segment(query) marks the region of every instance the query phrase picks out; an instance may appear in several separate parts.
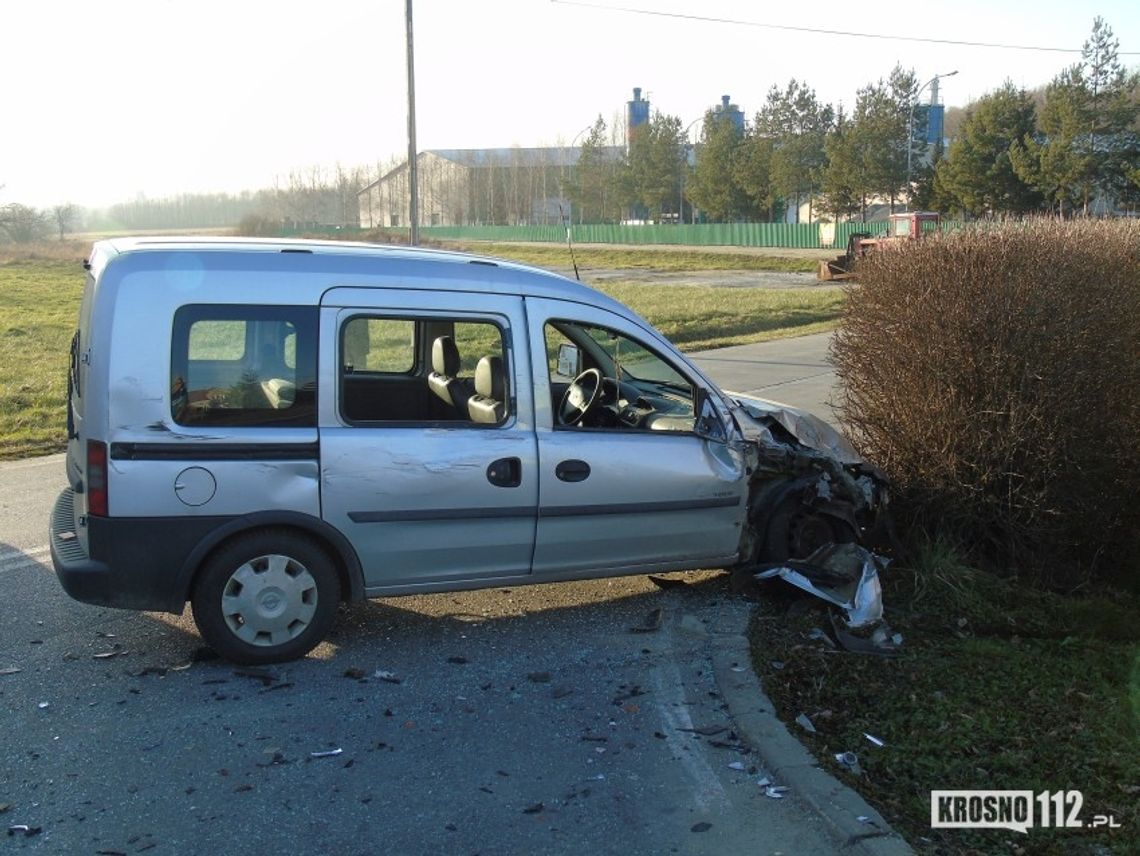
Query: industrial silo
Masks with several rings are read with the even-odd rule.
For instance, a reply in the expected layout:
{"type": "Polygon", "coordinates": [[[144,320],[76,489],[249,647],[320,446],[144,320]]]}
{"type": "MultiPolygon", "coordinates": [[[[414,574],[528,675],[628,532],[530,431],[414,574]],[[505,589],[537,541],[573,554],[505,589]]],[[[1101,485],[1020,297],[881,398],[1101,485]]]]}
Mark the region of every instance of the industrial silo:
{"type": "Polygon", "coordinates": [[[649,122],[650,102],[641,98],[641,87],[634,87],[633,92],[633,99],[627,103],[627,145],[632,139],[635,129],[649,122]]]}

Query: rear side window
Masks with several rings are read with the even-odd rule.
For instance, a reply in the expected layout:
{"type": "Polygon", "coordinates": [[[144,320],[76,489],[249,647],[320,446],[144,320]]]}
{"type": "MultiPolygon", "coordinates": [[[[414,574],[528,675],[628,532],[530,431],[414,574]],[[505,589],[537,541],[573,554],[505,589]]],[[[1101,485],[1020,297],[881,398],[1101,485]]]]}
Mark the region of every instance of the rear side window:
{"type": "Polygon", "coordinates": [[[310,307],[277,307],[214,305],[193,305],[180,308],[175,315],[172,343],[171,380],[171,408],[173,421],[182,425],[235,426],[316,426],[316,371],[317,309],[310,307]]]}

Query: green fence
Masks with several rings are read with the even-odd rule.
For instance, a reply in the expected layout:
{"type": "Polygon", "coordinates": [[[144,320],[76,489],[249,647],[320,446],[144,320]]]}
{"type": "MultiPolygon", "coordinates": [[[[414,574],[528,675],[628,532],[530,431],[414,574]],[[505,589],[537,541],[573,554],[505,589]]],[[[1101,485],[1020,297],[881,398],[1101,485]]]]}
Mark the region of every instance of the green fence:
{"type": "MultiPolygon", "coordinates": [[[[638,245],[727,246],[798,248],[822,248],[820,224],[748,223],[731,224],[633,225],[587,224],[570,226],[573,242],[590,243],[638,245]]],[[[511,242],[564,242],[567,238],[565,226],[453,226],[449,227],[421,227],[421,234],[436,239],[511,242]]],[[[834,246],[844,248],[851,232],[881,233],[886,230],[886,222],[869,223],[842,223],[835,226],[834,246]]]]}
{"type": "MultiPolygon", "coordinates": [[[[723,246],[821,249],[821,224],[737,223],[733,224],[664,224],[642,225],[586,224],[570,226],[573,242],[581,244],[672,245],[693,247],[723,246]]],[[[502,242],[566,242],[567,227],[557,225],[533,226],[447,226],[421,227],[420,234],[430,239],[502,242]]],[[[844,251],[851,233],[862,232],[878,235],[887,232],[887,221],[871,222],[848,222],[835,224],[832,247],[844,251]]],[[[352,228],[317,227],[283,232],[283,236],[302,234],[327,234],[339,237],[360,237],[366,231],[352,228]]],[[[391,234],[407,235],[407,227],[382,230],[391,234]]],[[[962,225],[944,221],[941,227],[945,231],[962,225]]]]}

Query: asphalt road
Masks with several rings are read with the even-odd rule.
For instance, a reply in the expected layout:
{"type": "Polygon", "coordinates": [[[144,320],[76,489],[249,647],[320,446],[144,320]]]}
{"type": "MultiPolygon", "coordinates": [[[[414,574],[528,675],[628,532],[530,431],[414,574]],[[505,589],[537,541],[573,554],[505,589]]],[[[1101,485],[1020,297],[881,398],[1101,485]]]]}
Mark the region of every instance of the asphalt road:
{"type": "MultiPolygon", "coordinates": [[[[730,594],[724,575],[702,572],[668,576],[687,584],[663,590],[644,577],[380,600],[341,609],[333,637],[303,661],[251,673],[208,658],[189,617],[102,609],[73,602],[58,588],[44,544],[48,508],[63,483],[62,458],[0,464],[0,707],[4,712],[4,749],[0,756],[0,821],[15,832],[1,840],[8,850],[60,853],[605,853],[645,854],[826,853],[841,849],[831,828],[792,792],[778,800],[763,795],[757,756],[739,740],[711,669],[711,648],[718,628],[742,629],[748,606],[730,594]]],[[[702,361],[727,387],[809,404],[828,386],[824,336],[715,352],[702,361]]]]}

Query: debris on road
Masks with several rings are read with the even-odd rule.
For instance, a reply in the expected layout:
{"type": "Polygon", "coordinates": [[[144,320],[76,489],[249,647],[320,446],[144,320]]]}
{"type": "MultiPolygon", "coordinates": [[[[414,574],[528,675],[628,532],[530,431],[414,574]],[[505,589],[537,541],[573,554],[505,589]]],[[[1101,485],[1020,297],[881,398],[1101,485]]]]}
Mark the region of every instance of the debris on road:
{"type": "Polygon", "coordinates": [[[737,771],[742,772],[746,770],[746,766],[743,762],[735,761],[728,764],[728,768],[737,771]]]}
{"type": "Polygon", "coordinates": [[[42,827],[35,827],[23,824],[18,824],[7,827],[7,835],[10,837],[21,834],[25,837],[32,837],[42,832],[42,827]]]}
{"type": "Polygon", "coordinates": [[[691,827],[691,831],[695,833],[699,833],[708,831],[712,826],[711,822],[698,822],[691,827]]]}
{"type": "Polygon", "coordinates": [[[654,632],[660,629],[663,619],[663,608],[656,608],[649,613],[645,622],[643,625],[631,627],[629,632],[639,633],[654,632]]]}
{"type": "Polygon", "coordinates": [[[351,679],[360,680],[365,679],[367,675],[366,671],[362,669],[353,667],[348,667],[343,673],[343,677],[351,679]]]}
{"type": "Polygon", "coordinates": [[[528,680],[534,683],[548,683],[551,681],[552,677],[550,672],[532,672],[527,675],[528,680]]]}
{"type": "Polygon", "coordinates": [[[702,736],[710,737],[720,734],[727,730],[727,726],[711,725],[699,726],[690,728],[686,727],[678,728],[678,731],[693,733],[702,736]]]}
{"type": "Polygon", "coordinates": [[[452,656],[447,658],[447,662],[451,664],[458,665],[463,665],[469,662],[467,658],[462,656],[452,656]]]}
{"type": "Polygon", "coordinates": [[[395,672],[379,669],[374,672],[373,677],[392,684],[402,684],[402,679],[397,676],[395,672]]]}
{"type": "Polygon", "coordinates": [[[1,669],[0,670],[0,676],[5,676],[19,673],[23,670],[18,667],[6,667],[1,669]]]}
{"type": "Polygon", "coordinates": [[[774,799],[782,799],[785,793],[791,789],[786,786],[781,786],[769,785],[764,788],[764,795],[769,798],[774,799]]]}
{"type": "Polygon", "coordinates": [[[806,714],[802,713],[796,717],[795,722],[808,732],[814,734],[817,730],[809,717],[806,714]]]}
{"type": "Polygon", "coordinates": [[[264,686],[268,686],[279,680],[278,676],[270,670],[264,668],[247,666],[235,668],[233,674],[240,677],[247,677],[262,681],[264,686]]]}
{"type": "Polygon", "coordinates": [[[877,747],[885,747],[885,741],[868,733],[864,733],[864,737],[870,742],[877,747]]]}
{"type": "Polygon", "coordinates": [[[333,757],[343,754],[343,748],[335,748],[335,749],[311,752],[308,754],[311,759],[333,757]]]}
{"type": "Polygon", "coordinates": [[[42,701],[37,704],[38,709],[43,710],[50,708],[50,702],[42,701]]]}
{"type": "Polygon", "coordinates": [[[536,814],[541,813],[544,809],[544,802],[538,802],[523,809],[523,814],[536,814]]]}

